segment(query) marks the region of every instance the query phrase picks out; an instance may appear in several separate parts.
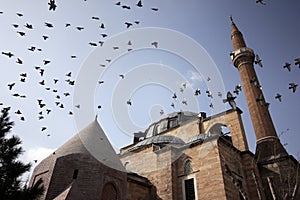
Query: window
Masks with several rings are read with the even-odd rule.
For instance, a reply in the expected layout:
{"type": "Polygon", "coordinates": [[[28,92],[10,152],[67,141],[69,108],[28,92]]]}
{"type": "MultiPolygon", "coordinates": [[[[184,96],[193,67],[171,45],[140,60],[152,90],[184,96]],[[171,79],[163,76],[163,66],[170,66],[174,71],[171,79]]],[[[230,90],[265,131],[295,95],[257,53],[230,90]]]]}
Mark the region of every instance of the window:
{"type": "Polygon", "coordinates": [[[192,179],[188,179],[184,180],[185,197],[185,200],[194,200],[196,199],[195,196],[194,178],[190,178],[192,179]]]}
{"type": "Polygon", "coordinates": [[[189,174],[193,171],[192,167],[192,163],[191,160],[187,160],[184,165],[184,173],[185,175],[189,174]]]}
{"type": "Polygon", "coordinates": [[[78,174],[79,170],[78,169],[74,169],[73,174],[73,179],[77,179],[78,174]]]}
{"type": "Polygon", "coordinates": [[[102,194],[102,198],[100,199],[111,200],[117,200],[118,198],[118,193],[117,189],[113,183],[106,183],[103,189],[102,194]]]}
{"type": "Polygon", "coordinates": [[[168,128],[172,128],[178,125],[178,121],[177,117],[173,117],[175,118],[170,118],[168,122],[168,128]]]}

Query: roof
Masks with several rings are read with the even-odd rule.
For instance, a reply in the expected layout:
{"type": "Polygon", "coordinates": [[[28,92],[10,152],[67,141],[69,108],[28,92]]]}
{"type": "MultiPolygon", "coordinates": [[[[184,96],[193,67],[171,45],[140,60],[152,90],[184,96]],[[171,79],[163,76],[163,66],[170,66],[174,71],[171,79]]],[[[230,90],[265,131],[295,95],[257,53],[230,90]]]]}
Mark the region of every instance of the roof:
{"type": "Polygon", "coordinates": [[[58,157],[77,153],[92,156],[103,164],[107,166],[121,171],[125,171],[125,169],[116,153],[101,127],[95,117],[95,120],[82,130],[73,137],[58,149],[55,154],[58,157]]]}

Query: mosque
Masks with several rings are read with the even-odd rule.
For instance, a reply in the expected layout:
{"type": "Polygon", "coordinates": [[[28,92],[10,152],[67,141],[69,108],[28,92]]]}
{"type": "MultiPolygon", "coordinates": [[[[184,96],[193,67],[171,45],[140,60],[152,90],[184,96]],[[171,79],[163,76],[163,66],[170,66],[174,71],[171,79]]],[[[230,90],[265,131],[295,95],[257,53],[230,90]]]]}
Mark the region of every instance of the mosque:
{"type": "Polygon", "coordinates": [[[232,20],[231,26],[232,30],[231,37],[233,45],[233,51],[231,55],[232,62],[239,72],[247,102],[256,138],[256,148],[254,153],[249,150],[242,120],[242,111],[237,107],[212,116],[206,116],[206,112],[197,113],[181,111],[170,114],[159,121],[152,124],[143,132],[135,133],[132,144],[123,147],[117,155],[96,119],[72,138],[45,159],[35,168],[30,181],[30,186],[40,179],[42,179],[46,191],[40,199],[51,200],[140,200],[192,200],[235,199],[239,200],[252,199],[264,200],[273,199],[300,199],[299,184],[300,180],[299,171],[299,162],[285,150],[278,137],[266,103],[253,65],[255,56],[253,50],[247,47],[242,34],[232,20]],[[224,127],[229,131],[224,133],[224,127]],[[255,84],[250,80],[256,80],[255,84]]]}

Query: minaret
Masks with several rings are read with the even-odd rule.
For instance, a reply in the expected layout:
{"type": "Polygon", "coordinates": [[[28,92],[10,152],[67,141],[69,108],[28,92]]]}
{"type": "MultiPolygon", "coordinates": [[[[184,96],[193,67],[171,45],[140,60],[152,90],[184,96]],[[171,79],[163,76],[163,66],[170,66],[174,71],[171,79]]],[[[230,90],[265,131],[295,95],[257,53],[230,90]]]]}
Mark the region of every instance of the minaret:
{"type": "Polygon", "coordinates": [[[265,161],[272,158],[276,158],[287,155],[286,151],[280,142],[278,137],[268,109],[269,104],[265,101],[263,93],[262,88],[259,83],[253,64],[255,56],[253,50],[247,47],[242,34],[238,29],[230,16],[232,24],[231,23],[232,29],[231,37],[232,41],[234,50],[231,54],[231,58],[234,66],[238,69],[242,83],[248,106],[250,114],[256,137],[256,155],[259,161],[265,161]]]}

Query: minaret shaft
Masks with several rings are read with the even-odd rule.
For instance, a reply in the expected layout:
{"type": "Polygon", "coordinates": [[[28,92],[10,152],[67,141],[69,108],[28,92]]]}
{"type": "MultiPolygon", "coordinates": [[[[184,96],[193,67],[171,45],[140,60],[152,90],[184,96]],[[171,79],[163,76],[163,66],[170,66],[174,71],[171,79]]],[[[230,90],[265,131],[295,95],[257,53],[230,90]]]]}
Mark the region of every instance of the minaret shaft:
{"type": "Polygon", "coordinates": [[[261,87],[253,65],[254,59],[254,54],[253,50],[247,47],[241,32],[239,31],[233,21],[232,23],[232,32],[231,37],[234,50],[231,54],[232,61],[235,67],[238,69],[242,83],[244,92],[247,102],[250,114],[256,137],[256,141],[257,145],[256,153],[263,157],[260,159],[266,159],[270,157],[275,154],[286,154],[285,150],[280,142],[278,137],[268,109],[268,103],[265,101],[262,89],[261,87]]]}

